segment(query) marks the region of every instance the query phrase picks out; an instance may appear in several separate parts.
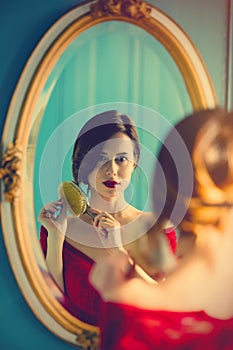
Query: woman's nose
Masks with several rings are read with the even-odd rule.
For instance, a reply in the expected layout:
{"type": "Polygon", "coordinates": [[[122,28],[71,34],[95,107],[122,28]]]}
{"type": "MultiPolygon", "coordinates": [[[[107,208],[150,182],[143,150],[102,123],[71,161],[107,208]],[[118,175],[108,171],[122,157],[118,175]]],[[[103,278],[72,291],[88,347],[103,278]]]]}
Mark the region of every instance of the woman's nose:
{"type": "Polygon", "coordinates": [[[116,175],[117,171],[117,165],[114,160],[113,158],[113,160],[109,160],[106,164],[106,169],[107,175],[116,175]]]}

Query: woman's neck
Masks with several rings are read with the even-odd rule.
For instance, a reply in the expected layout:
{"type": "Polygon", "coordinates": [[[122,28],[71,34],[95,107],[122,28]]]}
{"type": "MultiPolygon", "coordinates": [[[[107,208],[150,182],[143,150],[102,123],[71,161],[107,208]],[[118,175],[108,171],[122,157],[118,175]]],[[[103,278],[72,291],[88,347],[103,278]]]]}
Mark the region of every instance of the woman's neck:
{"type": "Polygon", "coordinates": [[[106,211],[110,213],[114,216],[119,215],[125,211],[125,209],[129,207],[129,205],[126,200],[125,201],[124,195],[120,195],[119,197],[111,199],[108,199],[104,198],[94,191],[91,192],[90,201],[90,206],[94,208],[102,211],[106,211]]]}

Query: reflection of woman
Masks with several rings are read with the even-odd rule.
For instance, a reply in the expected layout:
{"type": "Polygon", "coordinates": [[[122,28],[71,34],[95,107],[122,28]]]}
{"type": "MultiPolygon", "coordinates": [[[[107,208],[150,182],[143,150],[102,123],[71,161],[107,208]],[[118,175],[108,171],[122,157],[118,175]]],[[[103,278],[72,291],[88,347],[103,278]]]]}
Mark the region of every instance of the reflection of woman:
{"type": "MultiPolygon", "coordinates": [[[[233,237],[232,233],[233,219],[233,113],[229,114],[219,109],[196,113],[186,118],[176,125],[176,129],[183,139],[192,159],[194,176],[194,186],[190,203],[187,200],[186,193],[179,193],[179,186],[176,176],[176,165],[171,158],[165,145],[172,145],[176,147],[174,129],[170,132],[161,149],[158,159],[164,172],[168,187],[167,198],[159,221],[149,233],[148,253],[152,247],[154,237],[159,234],[158,227],[163,227],[164,221],[168,219],[177,200],[180,206],[189,204],[185,215],[179,226],[180,232],[190,232],[196,236],[196,242],[192,251],[182,264],[171,273],[164,283],[157,285],[151,285],[140,279],[126,276],[124,272],[128,265],[127,257],[119,252],[96,264],[91,273],[90,278],[95,287],[109,303],[106,304],[105,316],[102,321],[102,349],[122,350],[131,349],[137,350],[166,349],[220,349],[233,349],[233,269],[232,265],[233,247],[233,237]]],[[[156,173],[155,181],[157,185],[160,180],[156,173]]]]}
{"type": "MultiPolygon", "coordinates": [[[[67,217],[67,209],[65,201],[61,199],[45,205],[39,216],[39,220],[42,224],[40,241],[45,255],[48,267],[54,279],[67,296],[65,305],[75,316],[91,324],[98,324],[97,316],[101,305],[101,298],[93,287],[89,284],[88,277],[89,272],[94,262],[107,255],[111,254],[115,246],[121,246],[124,234],[124,228],[130,224],[130,229],[136,237],[136,233],[144,229],[142,222],[149,223],[152,218],[151,213],[144,213],[128,203],[125,199],[124,193],[131,180],[132,173],[136,167],[140,152],[138,137],[135,126],[130,118],[115,111],[108,111],[94,117],[87,122],[80,132],[75,143],[73,151],[73,175],[75,183],[79,186],[86,186],[89,194],[89,200],[93,213],[97,214],[94,219],[84,213],[79,218],[71,214],[67,217]]],[[[138,247],[135,243],[126,242],[125,247],[133,258],[139,260],[138,247]]],[[[168,236],[172,245],[174,234],[173,230],[168,236]]]]}

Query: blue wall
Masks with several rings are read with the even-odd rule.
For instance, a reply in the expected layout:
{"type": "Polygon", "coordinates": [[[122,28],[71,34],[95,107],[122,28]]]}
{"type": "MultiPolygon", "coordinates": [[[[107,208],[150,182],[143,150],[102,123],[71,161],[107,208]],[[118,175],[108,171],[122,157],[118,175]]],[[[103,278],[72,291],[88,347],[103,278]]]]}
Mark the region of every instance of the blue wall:
{"type": "MultiPolygon", "coordinates": [[[[51,25],[62,15],[78,3],[74,0],[42,0],[38,1],[30,0],[14,0],[10,1],[1,2],[0,7],[0,89],[1,102],[0,105],[1,130],[2,130],[8,107],[18,79],[27,60],[34,48],[36,44],[51,25]]],[[[1,302],[0,311],[0,340],[1,348],[8,350],[50,349],[65,350],[74,348],[53,335],[38,321],[29,308],[19,290],[13,276],[6,253],[1,234],[0,239],[0,298],[1,302]]]]}
{"type": "MultiPolygon", "coordinates": [[[[47,30],[59,17],[77,4],[78,0],[42,0],[38,1],[28,0],[12,0],[0,5],[0,121],[0,131],[2,131],[7,112],[12,95],[19,77],[25,64],[36,44],[47,30]]],[[[189,34],[199,49],[206,62],[216,89],[220,104],[224,105],[225,99],[225,84],[226,74],[225,70],[226,54],[225,38],[226,28],[226,7],[227,1],[213,0],[204,1],[180,0],[154,0],[153,3],[174,18],[189,34]]],[[[0,331],[0,344],[3,349],[15,349],[20,350],[35,349],[55,349],[60,350],[73,348],[54,336],[38,321],[28,307],[17,286],[10,267],[2,237],[0,234],[0,298],[1,302],[0,311],[1,320],[0,331]]]]}

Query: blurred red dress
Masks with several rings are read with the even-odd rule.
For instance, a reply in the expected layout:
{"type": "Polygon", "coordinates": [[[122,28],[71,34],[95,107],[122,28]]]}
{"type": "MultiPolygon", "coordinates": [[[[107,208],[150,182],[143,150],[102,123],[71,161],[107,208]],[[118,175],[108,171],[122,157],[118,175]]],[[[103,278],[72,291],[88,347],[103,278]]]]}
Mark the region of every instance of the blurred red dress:
{"type": "Polygon", "coordinates": [[[225,320],[220,320],[210,317],[203,312],[180,312],[158,311],[145,310],[131,306],[113,303],[106,303],[102,312],[102,318],[100,326],[101,330],[101,350],[191,350],[233,350],[233,319],[225,320]]]}
{"type": "MultiPolygon", "coordinates": [[[[99,320],[102,308],[104,303],[100,295],[92,286],[89,282],[88,276],[93,265],[94,261],[89,257],[74,247],[66,241],[64,241],[63,250],[63,273],[65,296],[63,306],[73,315],[84,322],[94,325],[99,325],[99,320]]],[[[41,226],[40,235],[40,243],[44,254],[46,257],[47,247],[47,237],[48,233],[44,226],[41,226]]],[[[170,229],[166,229],[165,232],[169,242],[172,251],[175,252],[176,246],[176,234],[174,230],[170,229]]]]}

